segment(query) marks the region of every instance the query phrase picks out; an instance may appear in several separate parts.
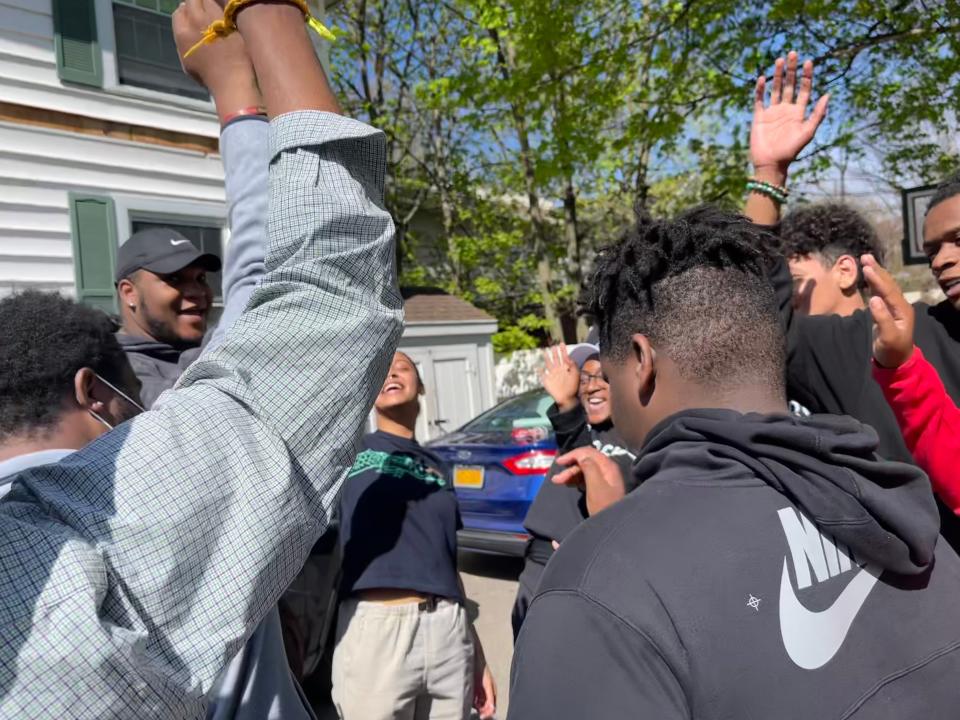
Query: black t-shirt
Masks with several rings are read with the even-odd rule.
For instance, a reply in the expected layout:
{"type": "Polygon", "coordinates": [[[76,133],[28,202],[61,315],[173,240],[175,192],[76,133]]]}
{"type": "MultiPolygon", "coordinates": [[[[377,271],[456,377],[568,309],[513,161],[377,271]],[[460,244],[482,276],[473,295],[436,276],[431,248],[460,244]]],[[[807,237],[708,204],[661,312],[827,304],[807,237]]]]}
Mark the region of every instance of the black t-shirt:
{"type": "Polygon", "coordinates": [[[344,484],[340,499],[340,540],[343,551],[342,596],[364,589],[388,588],[409,590],[463,601],[459,587],[456,562],[457,549],[456,534],[462,523],[447,465],[436,455],[414,441],[377,430],[363,439],[364,450],[359,454],[344,484]]]}

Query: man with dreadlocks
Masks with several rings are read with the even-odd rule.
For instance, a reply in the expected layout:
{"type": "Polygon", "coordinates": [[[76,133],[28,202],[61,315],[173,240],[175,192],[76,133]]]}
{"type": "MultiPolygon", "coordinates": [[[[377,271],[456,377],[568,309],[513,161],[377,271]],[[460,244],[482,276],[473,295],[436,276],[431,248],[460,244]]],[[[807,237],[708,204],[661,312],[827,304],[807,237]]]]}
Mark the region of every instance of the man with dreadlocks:
{"type": "Polygon", "coordinates": [[[612,461],[589,449],[561,459],[586,485],[592,517],[565,539],[547,568],[520,635],[514,658],[509,718],[564,720],[869,717],[874,720],[955,716],[960,694],[960,615],[954,610],[960,587],[960,558],[944,543],[937,544],[937,513],[925,476],[913,466],[875,459],[876,432],[849,417],[819,416],[802,419],[786,413],[785,344],[776,301],[758,251],[770,238],[744,218],[701,207],[670,221],[647,221],[599,256],[584,308],[598,321],[604,374],[609,378],[615,424],[640,455],[633,471],[640,486],[625,498],[594,514],[616,471],[612,461]]]}

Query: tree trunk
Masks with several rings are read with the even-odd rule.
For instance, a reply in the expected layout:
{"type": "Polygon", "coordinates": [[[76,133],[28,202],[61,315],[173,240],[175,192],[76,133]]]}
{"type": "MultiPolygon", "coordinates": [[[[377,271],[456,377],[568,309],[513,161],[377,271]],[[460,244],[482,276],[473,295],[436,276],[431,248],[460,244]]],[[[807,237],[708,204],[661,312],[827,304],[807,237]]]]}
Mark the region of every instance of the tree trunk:
{"type": "MultiPolygon", "coordinates": [[[[564,211],[564,235],[566,243],[567,257],[567,268],[569,281],[576,289],[577,295],[574,299],[573,313],[576,313],[576,304],[580,293],[583,287],[583,274],[581,252],[581,237],[577,214],[577,195],[571,174],[568,170],[563,201],[564,211]]],[[[586,319],[577,315],[575,337],[568,340],[582,342],[586,337],[588,330],[586,319]]]]}
{"type": "Polygon", "coordinates": [[[645,143],[638,155],[634,186],[634,209],[639,214],[647,214],[649,211],[649,195],[650,189],[648,178],[649,147],[645,143]]]}
{"type": "MultiPolygon", "coordinates": [[[[524,174],[529,216],[533,238],[533,252],[537,260],[536,283],[541,295],[546,320],[549,324],[551,339],[558,341],[563,338],[562,326],[557,311],[551,288],[553,277],[553,271],[549,256],[549,235],[536,182],[534,161],[529,140],[529,133],[523,108],[516,101],[510,101],[510,110],[519,145],[519,156],[524,174]]],[[[498,66],[504,80],[509,81],[514,64],[512,46],[504,43],[496,29],[489,29],[489,35],[497,45],[498,66]]]]}

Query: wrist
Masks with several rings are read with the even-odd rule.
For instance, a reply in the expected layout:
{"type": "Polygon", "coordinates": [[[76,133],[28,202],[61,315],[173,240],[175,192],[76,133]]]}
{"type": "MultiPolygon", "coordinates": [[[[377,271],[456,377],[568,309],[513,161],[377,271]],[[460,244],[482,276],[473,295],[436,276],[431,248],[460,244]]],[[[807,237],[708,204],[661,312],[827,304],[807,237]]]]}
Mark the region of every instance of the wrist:
{"type": "Polygon", "coordinates": [[[222,125],[230,115],[247,108],[258,107],[262,108],[264,103],[251,78],[250,83],[233,83],[219,87],[215,90],[211,87],[211,93],[213,97],[218,117],[222,125]]]}
{"type": "Polygon", "coordinates": [[[757,180],[781,187],[785,187],[788,175],[788,170],[789,164],[783,165],[755,165],[752,177],[757,180]]]}
{"type": "Polygon", "coordinates": [[[906,352],[899,350],[877,350],[874,354],[874,365],[881,370],[893,372],[907,367],[917,355],[915,346],[911,346],[906,352]]]}
{"type": "Polygon", "coordinates": [[[241,7],[236,13],[235,20],[238,29],[242,33],[254,30],[260,23],[267,22],[295,23],[298,27],[304,25],[304,16],[299,7],[285,0],[262,0],[241,7]]]}
{"type": "Polygon", "coordinates": [[[220,116],[221,132],[233,124],[240,121],[247,120],[258,120],[267,122],[268,118],[265,108],[261,106],[250,106],[252,107],[243,108],[228,114],[220,116]]]}
{"type": "Polygon", "coordinates": [[[579,398],[575,397],[571,398],[562,398],[555,401],[560,412],[565,413],[575,409],[579,404],[579,398]]]}

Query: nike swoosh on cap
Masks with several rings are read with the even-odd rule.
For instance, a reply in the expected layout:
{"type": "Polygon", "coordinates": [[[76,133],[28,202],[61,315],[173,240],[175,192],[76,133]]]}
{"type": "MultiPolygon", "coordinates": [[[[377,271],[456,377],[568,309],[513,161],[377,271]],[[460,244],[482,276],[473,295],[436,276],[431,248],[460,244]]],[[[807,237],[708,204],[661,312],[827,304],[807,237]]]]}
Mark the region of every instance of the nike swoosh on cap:
{"type": "Polygon", "coordinates": [[[185,239],[177,240],[171,239],[169,244],[176,246],[186,243],[187,243],[191,242],[187,239],[185,239]]]}
{"type": "Polygon", "coordinates": [[[785,557],[782,574],[779,603],[781,634],[786,652],[794,663],[803,669],[812,670],[820,668],[832,659],[840,649],[857,615],[879,578],[880,570],[869,565],[862,568],[842,592],[832,606],[820,612],[810,611],[799,602],[789,577],[787,561],[785,557]]]}

